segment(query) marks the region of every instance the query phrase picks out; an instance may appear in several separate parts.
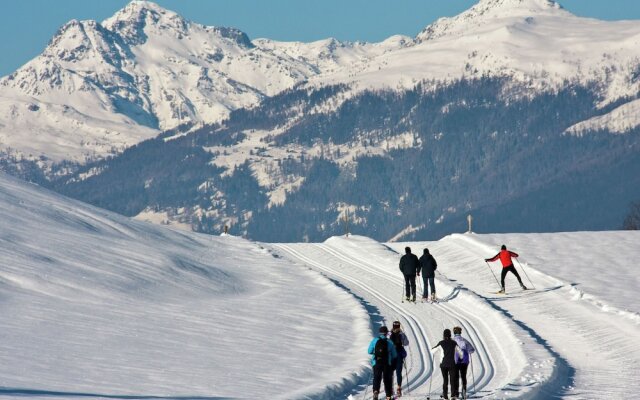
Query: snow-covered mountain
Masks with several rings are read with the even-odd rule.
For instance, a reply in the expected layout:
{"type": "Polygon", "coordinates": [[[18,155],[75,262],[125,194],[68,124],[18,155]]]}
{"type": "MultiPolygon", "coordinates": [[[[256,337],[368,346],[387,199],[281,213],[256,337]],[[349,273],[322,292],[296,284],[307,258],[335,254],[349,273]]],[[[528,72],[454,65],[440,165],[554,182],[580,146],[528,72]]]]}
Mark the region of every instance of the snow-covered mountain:
{"type": "Polygon", "coordinates": [[[639,93],[640,49],[640,24],[636,21],[605,21],[575,16],[552,0],[480,0],[474,7],[452,18],[442,18],[427,27],[415,37],[415,45],[365,60],[358,65],[335,73],[330,76],[317,76],[314,81],[356,82],[362,88],[385,86],[390,87],[412,87],[416,81],[425,80],[447,81],[462,77],[507,76],[518,82],[528,83],[532,90],[538,91],[563,85],[566,81],[595,82],[601,85],[603,104],[628,96],[634,97],[639,93]]]}
{"type": "MultiPolygon", "coordinates": [[[[151,2],[134,0],[106,21],[71,21],[61,28],[41,55],[0,81],[0,149],[33,158],[43,155],[53,161],[81,161],[116,153],[136,143],[182,124],[214,123],[225,119],[231,110],[255,105],[265,98],[306,81],[315,87],[344,82],[358,91],[374,88],[407,89],[424,80],[446,82],[463,77],[504,76],[527,85],[534,93],[563,85],[567,81],[594,82],[601,87],[601,106],[622,98],[637,96],[640,86],[640,25],[635,21],[608,22],[578,17],[549,0],[482,0],[466,12],[451,18],[443,18],[428,26],[414,38],[394,36],[380,43],[350,43],[329,39],[311,43],[279,42],[266,39],[251,40],[243,32],[233,28],[208,27],[190,21],[151,2]]],[[[628,112],[611,114],[609,125],[629,130],[639,124],[628,112]]]]}
{"type": "Polygon", "coordinates": [[[3,149],[11,148],[27,155],[37,156],[44,155],[54,161],[70,160],[81,161],[88,157],[99,157],[116,152],[183,123],[211,123],[225,119],[230,110],[254,105],[264,98],[296,84],[314,75],[346,66],[356,59],[380,53],[390,48],[402,46],[402,40],[394,40],[377,45],[358,43],[341,43],[333,39],[309,44],[287,43],[259,40],[254,43],[242,32],[233,28],[208,27],[184,19],[180,16],[151,2],[135,0],[103,22],[74,20],[64,25],[52,39],[43,53],[12,74],[0,80],[0,143],[3,149]]]}

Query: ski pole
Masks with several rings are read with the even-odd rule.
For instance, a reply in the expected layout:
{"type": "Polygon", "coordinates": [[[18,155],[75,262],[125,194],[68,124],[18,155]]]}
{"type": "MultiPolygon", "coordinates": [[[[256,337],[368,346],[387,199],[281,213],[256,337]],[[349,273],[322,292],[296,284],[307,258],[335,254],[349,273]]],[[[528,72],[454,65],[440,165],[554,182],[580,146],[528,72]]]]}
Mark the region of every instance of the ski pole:
{"type": "MultiPolygon", "coordinates": [[[[474,371],[473,366],[472,358],[472,354],[469,354],[471,367],[472,371],[472,375],[473,381],[474,394],[475,394],[475,390],[476,384],[474,371]]],[[[465,396],[468,397],[470,396],[465,396]]]]}
{"type": "Polygon", "coordinates": [[[406,362],[406,360],[403,360],[403,364],[405,372],[405,379],[406,383],[407,393],[410,393],[410,389],[408,377],[408,372],[406,362]]]}
{"type": "Polygon", "coordinates": [[[490,264],[486,261],[485,262],[489,268],[492,273],[492,274],[494,277],[494,278],[498,284],[501,290],[502,288],[502,287],[495,274],[491,268],[490,264]]]}
{"type": "Polygon", "coordinates": [[[363,396],[363,400],[367,399],[366,398],[367,392],[368,392],[368,388],[371,383],[372,386],[373,382],[373,373],[371,370],[370,374],[371,378],[370,380],[367,380],[367,385],[365,389],[364,395],[363,396]],[[370,381],[372,382],[369,382],[370,381]]]}
{"type": "MultiPolygon", "coordinates": [[[[410,353],[410,346],[409,349],[407,353],[407,357],[404,358],[403,361],[403,365],[405,372],[405,380],[407,389],[407,393],[410,393],[409,387],[408,372],[406,361],[407,358],[412,359],[411,358],[410,353]]],[[[402,328],[401,326],[401,333],[405,335],[406,337],[406,334],[402,328]]]]}
{"type": "Polygon", "coordinates": [[[429,377],[429,393],[427,397],[427,400],[430,400],[431,398],[431,392],[433,377],[434,372],[435,374],[435,354],[437,350],[438,349],[436,349],[431,356],[432,364],[432,372],[430,376],[429,377]]]}
{"type": "Polygon", "coordinates": [[[526,272],[526,271],[521,263],[516,259],[516,261],[519,265],[522,270],[525,274],[525,275],[531,284],[532,288],[535,289],[535,287],[531,280],[526,272]]]}

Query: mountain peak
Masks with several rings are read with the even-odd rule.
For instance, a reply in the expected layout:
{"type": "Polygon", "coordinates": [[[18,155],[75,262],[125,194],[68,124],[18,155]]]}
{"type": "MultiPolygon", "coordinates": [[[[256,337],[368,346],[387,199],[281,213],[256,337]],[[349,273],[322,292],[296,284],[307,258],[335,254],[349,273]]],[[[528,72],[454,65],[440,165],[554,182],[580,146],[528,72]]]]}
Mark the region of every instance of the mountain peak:
{"type": "Polygon", "coordinates": [[[538,11],[554,9],[559,9],[563,8],[554,0],[481,0],[471,9],[474,10],[479,11],[500,10],[501,12],[512,9],[523,9],[529,11],[538,11]]]}
{"type": "Polygon", "coordinates": [[[158,27],[163,30],[175,31],[179,36],[185,34],[188,29],[189,23],[177,13],[166,9],[150,1],[138,0],[134,0],[116,13],[111,17],[103,21],[102,25],[109,30],[116,32],[124,38],[127,43],[132,44],[140,44],[145,42],[147,38],[145,31],[149,27],[158,27]]]}
{"type": "Polygon", "coordinates": [[[480,0],[478,3],[466,11],[452,18],[440,18],[434,23],[428,26],[416,37],[417,41],[433,40],[445,36],[463,34],[473,27],[486,24],[499,19],[514,18],[530,18],[544,15],[547,16],[571,16],[573,15],[564,10],[560,4],[553,0],[480,0]]]}

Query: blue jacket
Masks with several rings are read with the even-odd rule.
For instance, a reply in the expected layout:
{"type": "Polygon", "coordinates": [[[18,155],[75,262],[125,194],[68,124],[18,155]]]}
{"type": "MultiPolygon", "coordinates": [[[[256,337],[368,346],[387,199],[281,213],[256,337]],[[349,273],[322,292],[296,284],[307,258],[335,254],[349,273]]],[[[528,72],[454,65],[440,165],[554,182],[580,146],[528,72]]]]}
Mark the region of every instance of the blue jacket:
{"type": "Polygon", "coordinates": [[[470,360],[470,354],[474,353],[475,349],[473,345],[467,340],[459,335],[454,335],[454,339],[458,345],[458,346],[462,351],[462,358],[457,352],[455,355],[455,360],[456,364],[469,364],[470,360]]]}
{"type": "Polygon", "coordinates": [[[394,344],[389,340],[388,340],[384,334],[380,334],[380,335],[372,340],[369,346],[368,350],[368,354],[372,355],[371,363],[373,367],[376,365],[375,354],[374,356],[375,347],[379,339],[387,339],[388,351],[388,365],[391,366],[397,357],[397,353],[394,344]]]}

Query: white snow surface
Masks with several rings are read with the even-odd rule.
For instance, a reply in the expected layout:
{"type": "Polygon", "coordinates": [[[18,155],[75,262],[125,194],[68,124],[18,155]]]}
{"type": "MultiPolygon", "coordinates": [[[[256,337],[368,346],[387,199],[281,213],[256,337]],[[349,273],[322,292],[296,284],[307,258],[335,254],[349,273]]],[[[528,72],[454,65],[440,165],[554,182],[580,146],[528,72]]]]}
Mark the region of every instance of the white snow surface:
{"type": "Polygon", "coordinates": [[[232,236],[216,237],[185,233],[113,215],[0,175],[0,318],[2,329],[0,344],[0,398],[95,398],[132,396],[198,398],[319,398],[343,387],[365,370],[367,356],[361,350],[369,341],[369,320],[363,307],[354,298],[317,273],[274,257],[262,245],[232,236]]]}
{"type": "Polygon", "coordinates": [[[438,366],[441,353],[429,351],[441,338],[443,329],[458,325],[477,348],[469,376],[469,392],[479,399],[621,399],[640,390],[634,365],[640,362],[640,303],[637,299],[640,232],[587,232],[536,234],[453,234],[438,241],[384,244],[362,236],[333,237],[322,243],[257,243],[229,235],[214,237],[179,231],[122,217],[69,199],[0,174],[0,298],[2,333],[0,344],[0,398],[238,398],[321,399],[368,398],[371,394],[367,346],[378,326],[400,320],[410,340],[404,399],[437,398],[443,381],[438,366]],[[404,282],[397,265],[406,245],[419,254],[427,246],[438,262],[436,278],[438,304],[401,302],[404,282]],[[512,275],[506,276],[507,295],[496,295],[501,266],[483,262],[496,253],[502,243],[520,254],[516,266],[531,291],[521,291],[512,275]]]}

